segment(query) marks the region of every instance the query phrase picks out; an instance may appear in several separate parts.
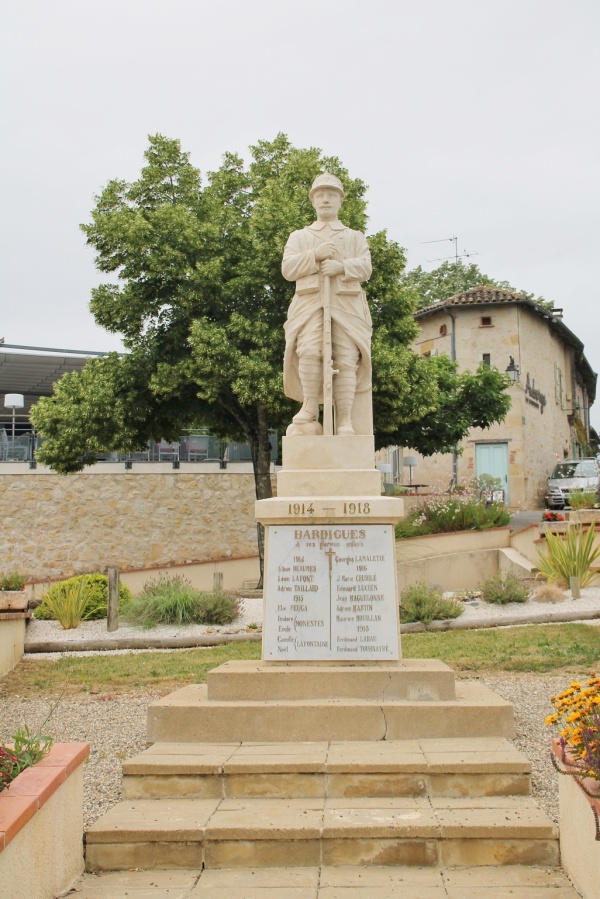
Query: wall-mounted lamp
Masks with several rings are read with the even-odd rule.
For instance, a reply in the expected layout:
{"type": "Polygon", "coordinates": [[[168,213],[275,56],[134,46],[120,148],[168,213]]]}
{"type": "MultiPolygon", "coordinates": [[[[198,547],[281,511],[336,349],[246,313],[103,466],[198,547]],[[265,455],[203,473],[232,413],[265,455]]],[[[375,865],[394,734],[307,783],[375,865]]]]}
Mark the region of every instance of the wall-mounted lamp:
{"type": "Polygon", "coordinates": [[[510,356],[509,359],[509,364],[506,369],[506,372],[509,377],[512,384],[519,382],[520,378],[520,372],[519,367],[515,364],[514,357],[510,356]]]}

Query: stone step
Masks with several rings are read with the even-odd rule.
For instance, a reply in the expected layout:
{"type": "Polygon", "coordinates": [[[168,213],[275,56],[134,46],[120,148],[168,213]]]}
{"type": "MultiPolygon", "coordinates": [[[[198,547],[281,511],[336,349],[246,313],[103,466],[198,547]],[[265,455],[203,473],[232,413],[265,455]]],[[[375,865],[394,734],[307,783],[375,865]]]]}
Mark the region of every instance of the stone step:
{"type": "Polygon", "coordinates": [[[375,701],[356,699],[217,701],[208,700],[206,685],[188,685],[151,704],[148,709],[148,742],[167,741],[188,742],[213,742],[370,741],[488,735],[511,738],[515,735],[512,705],[481,684],[457,682],[455,700],[393,700],[375,701]]]}
{"type": "Polygon", "coordinates": [[[425,796],[432,798],[446,797],[526,795],[530,793],[530,761],[507,740],[486,738],[456,739],[318,743],[158,743],[123,764],[123,792],[127,799],[152,799],[190,797],[205,798],[331,798],[425,796]]]}
{"type": "Polygon", "coordinates": [[[187,870],[118,872],[96,875],[87,873],[74,884],[76,899],[144,899],[148,897],[180,899],[301,899],[456,899],[581,899],[562,870],[517,865],[502,868],[487,867],[433,868],[375,866],[357,868],[348,866],[206,869],[200,872],[187,870]]]}
{"type": "Polygon", "coordinates": [[[207,680],[207,696],[210,701],[261,700],[343,699],[348,698],[381,701],[402,700],[427,701],[455,699],[455,675],[451,668],[437,660],[408,659],[398,662],[349,665],[343,668],[322,663],[288,665],[250,661],[227,662],[208,673],[207,680]]]}
{"type": "Polygon", "coordinates": [[[406,797],[389,799],[209,799],[127,800],[116,805],[87,831],[86,866],[88,871],[111,871],[135,868],[213,868],[339,865],[406,865],[446,867],[486,865],[558,865],[559,857],[557,828],[530,797],[493,797],[451,798],[406,797]]]}

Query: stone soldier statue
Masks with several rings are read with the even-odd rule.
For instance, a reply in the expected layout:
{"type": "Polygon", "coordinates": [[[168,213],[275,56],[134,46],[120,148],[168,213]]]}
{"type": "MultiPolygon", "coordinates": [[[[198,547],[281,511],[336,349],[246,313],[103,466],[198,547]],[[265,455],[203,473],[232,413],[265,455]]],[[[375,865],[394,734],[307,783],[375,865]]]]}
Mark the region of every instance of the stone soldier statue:
{"type": "Polygon", "coordinates": [[[331,361],[333,375],[332,386],[336,435],[372,434],[371,353],[372,320],[362,285],[371,275],[370,251],[364,235],[345,226],[337,218],[344,196],[343,183],[335,176],[326,172],[315,179],[310,192],[310,200],[316,211],[317,222],[291,234],[284,250],[282,273],[287,280],[296,281],[296,289],[285,324],[286,344],[284,363],[284,390],[286,395],[303,403],[287,432],[288,436],[314,435],[323,432],[319,423],[319,405],[323,400],[324,367],[331,361]],[[331,334],[331,360],[324,360],[324,305],[326,323],[330,312],[331,334]]]}

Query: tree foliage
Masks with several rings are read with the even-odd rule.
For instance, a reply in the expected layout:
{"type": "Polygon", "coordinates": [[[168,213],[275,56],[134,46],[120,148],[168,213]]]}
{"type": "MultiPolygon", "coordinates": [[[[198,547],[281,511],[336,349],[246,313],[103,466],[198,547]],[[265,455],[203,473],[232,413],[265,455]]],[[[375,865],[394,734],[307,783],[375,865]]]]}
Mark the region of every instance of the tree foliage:
{"type": "MultiPolygon", "coordinates": [[[[97,324],[122,337],[128,352],[89,361],[83,372],[66,375],[59,381],[51,398],[41,399],[32,411],[32,421],[44,438],[39,460],[64,473],[83,469],[102,450],[128,451],[143,448],[149,439],[176,439],[184,428],[202,424],[223,438],[246,441],[251,444],[258,498],[271,496],[269,428],[282,432],[298,407],[282,394],[283,325],[294,288],[281,275],[281,257],[289,233],[315,219],[307,193],[316,174],[328,170],[341,178],[347,191],[340,217],[350,228],[366,230],[365,183],[351,177],[338,158],[325,156],[317,149],[295,149],[283,133],[272,141],[260,141],[250,149],[250,162],[227,152],[219,169],[203,179],[177,141],[158,135],[150,137],[143,168],[137,181],[111,180],[99,195],[89,223],[82,226],[88,244],[95,249],[97,268],[112,279],[92,290],[91,309],[97,324]]],[[[404,444],[426,453],[452,448],[473,425],[485,426],[502,417],[508,407],[503,376],[493,370],[457,375],[450,361],[423,359],[408,349],[418,330],[412,315],[420,303],[419,284],[405,275],[405,252],[382,231],[369,237],[374,273],[366,288],[374,320],[373,360],[376,445],[404,444]]]]}

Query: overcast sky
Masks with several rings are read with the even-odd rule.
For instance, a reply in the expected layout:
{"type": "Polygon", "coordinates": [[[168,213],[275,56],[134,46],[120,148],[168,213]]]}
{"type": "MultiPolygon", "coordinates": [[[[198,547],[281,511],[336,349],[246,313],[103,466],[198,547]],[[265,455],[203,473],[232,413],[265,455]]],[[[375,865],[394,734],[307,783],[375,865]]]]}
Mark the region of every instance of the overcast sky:
{"type": "MultiPolygon", "coordinates": [[[[88,221],[95,195],[112,178],[136,179],[150,132],[179,139],[203,173],[217,168],[225,150],[247,155],[248,145],[284,132],[297,147],[315,146],[340,157],[352,176],[367,182],[371,232],[387,227],[390,237],[407,248],[409,267],[433,268],[453,252],[452,236],[487,275],[543,296],[564,310],[564,321],[586,345],[586,355],[595,371],[600,371],[598,260],[600,253],[600,99],[600,2],[591,0],[306,0],[5,0],[0,25],[4,90],[1,183],[0,337],[11,344],[98,350],[121,348],[118,340],[95,325],[88,308],[91,287],[102,281],[78,224],[88,221]]],[[[600,431],[600,399],[591,419],[600,431]]]]}

